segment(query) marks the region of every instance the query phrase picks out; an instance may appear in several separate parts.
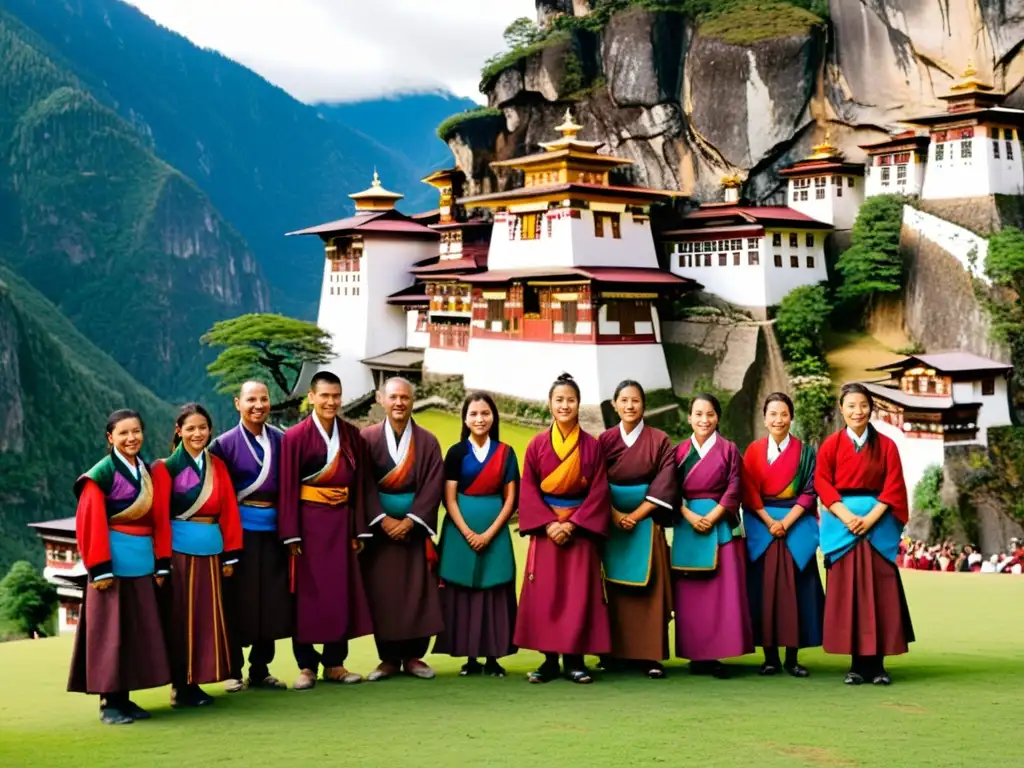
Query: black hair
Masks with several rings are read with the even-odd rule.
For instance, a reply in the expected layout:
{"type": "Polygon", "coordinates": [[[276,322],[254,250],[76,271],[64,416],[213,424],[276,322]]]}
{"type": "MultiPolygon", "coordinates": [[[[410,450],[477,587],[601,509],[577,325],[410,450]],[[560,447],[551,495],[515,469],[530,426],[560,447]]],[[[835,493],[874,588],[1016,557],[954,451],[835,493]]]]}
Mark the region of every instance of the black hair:
{"type": "Polygon", "coordinates": [[[570,373],[563,373],[557,377],[550,388],[548,397],[550,402],[550,400],[556,388],[560,386],[570,386],[574,391],[578,400],[581,399],[581,391],[577,383],[570,373]]]}
{"type": "Polygon", "coordinates": [[[780,392],[773,392],[765,399],[763,407],[763,416],[766,416],[768,407],[771,403],[778,402],[784,403],[787,407],[789,411],[790,419],[794,418],[795,414],[795,409],[793,401],[787,394],[780,392]]]}
{"type": "Polygon", "coordinates": [[[461,413],[462,425],[461,440],[464,441],[468,439],[470,435],[470,430],[466,423],[469,406],[475,402],[485,402],[490,409],[493,415],[493,422],[488,433],[491,440],[496,443],[500,440],[500,420],[497,407],[491,395],[485,392],[478,391],[468,394],[464,400],[461,413]]]}
{"type": "Polygon", "coordinates": [[[105,432],[108,435],[112,435],[114,430],[119,422],[130,419],[137,419],[144,432],[145,428],[144,423],[140,414],[135,409],[117,409],[109,415],[106,423],[105,432]]]}
{"type": "Polygon", "coordinates": [[[634,380],[626,379],[619,383],[615,389],[612,400],[613,404],[618,398],[622,391],[627,388],[632,387],[638,390],[643,407],[646,407],[646,394],[641,384],[634,380]]]}
{"type": "Polygon", "coordinates": [[[692,415],[694,404],[699,400],[703,400],[710,403],[718,418],[720,421],[722,414],[722,408],[719,400],[714,395],[707,393],[698,393],[693,395],[690,402],[689,415],[692,415]]]}
{"type": "Polygon", "coordinates": [[[208,411],[198,403],[192,402],[184,404],[179,411],[175,423],[176,429],[171,445],[172,450],[176,449],[181,442],[181,437],[177,430],[180,430],[189,416],[198,415],[203,416],[206,420],[210,429],[210,437],[212,437],[213,431],[213,424],[212,419],[208,411]]]}
{"type": "Polygon", "coordinates": [[[874,403],[873,396],[867,388],[861,384],[857,383],[848,383],[841,386],[839,397],[839,403],[841,407],[844,400],[847,395],[854,394],[861,394],[867,399],[869,408],[874,409],[874,403]]]}
{"type": "Polygon", "coordinates": [[[329,371],[318,371],[312,378],[310,382],[309,388],[311,392],[316,392],[317,384],[321,382],[331,385],[341,386],[341,380],[337,375],[329,371]]]}

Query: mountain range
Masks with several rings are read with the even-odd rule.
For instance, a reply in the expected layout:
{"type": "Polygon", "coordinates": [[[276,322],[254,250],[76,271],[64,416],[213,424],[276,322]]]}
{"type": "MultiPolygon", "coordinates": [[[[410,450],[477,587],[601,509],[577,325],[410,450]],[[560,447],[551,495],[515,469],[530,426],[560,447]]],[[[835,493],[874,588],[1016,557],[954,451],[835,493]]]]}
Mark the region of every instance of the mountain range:
{"type": "Polygon", "coordinates": [[[204,369],[213,356],[197,340],[216,320],[267,309],[309,319],[315,316],[323,253],[310,242],[282,236],[287,231],[350,214],[348,194],[368,187],[375,168],[389,188],[407,194],[402,206],[408,212],[436,207],[436,192],[418,180],[451,158],[434,131],[442,118],[475,105],[444,93],[407,95],[351,104],[304,104],[231,59],[198,47],[118,0],[1,0],[0,5],[0,504],[0,569],[16,557],[39,557],[24,522],[72,514],[71,482],[103,448],[102,426],[108,411],[123,404],[139,407],[158,439],[149,446],[160,456],[175,404],[195,398],[214,403],[216,416],[230,412],[230,404],[214,394],[204,369]]]}

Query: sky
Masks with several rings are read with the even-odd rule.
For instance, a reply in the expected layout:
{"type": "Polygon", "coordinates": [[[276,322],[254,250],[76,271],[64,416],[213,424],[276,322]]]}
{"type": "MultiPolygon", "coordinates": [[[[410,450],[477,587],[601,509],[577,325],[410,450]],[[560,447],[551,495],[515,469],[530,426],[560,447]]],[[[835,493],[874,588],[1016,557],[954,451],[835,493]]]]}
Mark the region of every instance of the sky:
{"type": "Polygon", "coordinates": [[[183,35],[201,47],[214,49],[246,66],[303,101],[346,101],[370,98],[397,92],[444,90],[482,102],[478,87],[480,70],[485,59],[505,48],[501,33],[510,22],[521,16],[535,17],[535,0],[126,0],[159,23],[183,35]]]}

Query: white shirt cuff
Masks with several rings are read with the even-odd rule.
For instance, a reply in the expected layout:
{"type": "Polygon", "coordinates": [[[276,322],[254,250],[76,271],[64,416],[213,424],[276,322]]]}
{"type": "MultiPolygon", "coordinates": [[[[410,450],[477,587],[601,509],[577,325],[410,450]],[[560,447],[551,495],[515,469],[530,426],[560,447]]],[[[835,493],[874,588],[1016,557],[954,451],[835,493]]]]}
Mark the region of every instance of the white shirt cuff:
{"type": "Polygon", "coordinates": [[[651,496],[646,496],[645,500],[671,511],[673,509],[671,505],[661,500],[651,496]]]}
{"type": "Polygon", "coordinates": [[[408,518],[411,519],[425,528],[429,532],[432,537],[436,535],[435,531],[428,526],[424,521],[414,515],[410,514],[409,513],[408,518]]]}
{"type": "Polygon", "coordinates": [[[113,573],[107,573],[98,576],[91,579],[91,582],[94,583],[107,580],[115,578],[113,573]]]}
{"type": "Polygon", "coordinates": [[[236,558],[231,560],[223,562],[222,565],[233,565],[238,563],[239,562],[238,558],[236,558]]]}
{"type": "Polygon", "coordinates": [[[285,545],[287,545],[298,542],[301,542],[301,537],[294,537],[284,540],[282,543],[285,545]]]}
{"type": "Polygon", "coordinates": [[[363,539],[372,538],[374,534],[370,533],[364,533],[366,534],[361,534],[357,535],[356,539],[363,539]]]}
{"type": "Polygon", "coordinates": [[[156,571],[155,575],[158,576],[164,576],[169,575],[170,571],[166,569],[163,569],[156,571]]]}
{"type": "Polygon", "coordinates": [[[384,519],[387,515],[383,513],[368,523],[371,527],[377,524],[384,519]]]}

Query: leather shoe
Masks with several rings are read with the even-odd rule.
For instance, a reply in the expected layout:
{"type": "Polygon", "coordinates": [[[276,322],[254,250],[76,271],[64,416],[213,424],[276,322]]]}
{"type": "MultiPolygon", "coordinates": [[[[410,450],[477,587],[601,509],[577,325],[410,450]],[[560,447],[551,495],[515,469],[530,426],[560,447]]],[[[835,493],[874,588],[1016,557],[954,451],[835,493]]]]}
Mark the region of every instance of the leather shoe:
{"type": "Polygon", "coordinates": [[[103,724],[110,725],[119,725],[130,724],[134,722],[134,718],[117,708],[112,707],[100,708],[100,720],[103,724]]]}
{"type": "Polygon", "coordinates": [[[246,682],[246,687],[256,689],[279,690],[287,689],[287,684],[272,675],[268,676],[259,681],[248,678],[246,682]]]}
{"type": "Polygon", "coordinates": [[[381,662],[367,677],[368,681],[373,682],[385,680],[398,672],[398,668],[393,664],[386,662],[381,662]]]}
{"type": "Polygon", "coordinates": [[[232,678],[234,679],[229,679],[224,682],[224,690],[228,693],[236,693],[245,690],[245,685],[242,679],[232,678]]]}
{"type": "Polygon", "coordinates": [[[362,682],[363,678],[360,674],[350,672],[343,666],[324,668],[323,679],[328,682],[337,683],[347,685],[356,684],[362,682]]]}
{"type": "Polygon", "coordinates": [[[314,688],[316,684],[316,675],[314,671],[309,669],[302,669],[292,688],[296,690],[309,690],[314,688]]]}
{"type": "Polygon", "coordinates": [[[404,663],[404,668],[406,673],[421,679],[433,679],[436,675],[436,671],[420,659],[413,659],[404,663]]]}

